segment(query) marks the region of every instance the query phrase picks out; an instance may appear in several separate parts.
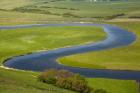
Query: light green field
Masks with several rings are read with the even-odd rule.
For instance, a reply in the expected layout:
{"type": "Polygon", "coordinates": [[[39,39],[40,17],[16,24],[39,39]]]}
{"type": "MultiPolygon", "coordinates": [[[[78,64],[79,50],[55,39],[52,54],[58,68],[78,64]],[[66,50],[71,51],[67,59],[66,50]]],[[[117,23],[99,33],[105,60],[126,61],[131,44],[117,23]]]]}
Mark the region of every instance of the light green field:
{"type": "MultiPolygon", "coordinates": [[[[41,82],[37,81],[37,77],[39,73],[27,72],[18,71],[6,70],[0,68],[0,93],[74,93],[74,92],[66,90],[59,88],[56,87],[51,85],[45,84],[41,82]]],[[[138,90],[137,83],[134,81],[115,80],[109,79],[100,79],[102,78],[97,79],[89,78],[91,79],[87,79],[89,83],[90,86],[94,88],[94,90],[99,89],[103,89],[107,91],[107,93],[139,93],[137,92],[138,90]]],[[[93,93],[95,92],[90,92],[93,93]]]]}
{"type": "Polygon", "coordinates": [[[73,26],[75,27],[39,27],[19,29],[7,30],[0,30],[0,62],[1,62],[7,58],[10,57],[22,54],[24,54],[40,50],[48,50],[62,47],[66,47],[74,45],[84,44],[90,42],[95,42],[103,39],[106,37],[106,33],[104,32],[102,28],[98,27],[79,27],[73,26]]]}
{"type": "MultiPolygon", "coordinates": [[[[13,56],[27,53],[39,50],[46,50],[67,46],[80,44],[84,44],[86,42],[94,42],[99,40],[104,39],[106,34],[102,31],[102,28],[96,27],[51,27],[45,28],[47,27],[42,27],[40,28],[36,27],[34,28],[17,29],[13,30],[1,30],[0,33],[1,37],[0,38],[0,51],[1,53],[0,58],[1,62],[7,58],[11,56],[13,56]],[[71,42],[67,42],[70,41],[71,39],[71,42]]],[[[69,91],[54,87],[55,86],[44,84],[42,83],[37,81],[36,77],[39,73],[17,71],[2,69],[4,68],[0,68],[0,92],[3,93],[47,93],[71,93],[71,91],[69,91]]],[[[114,93],[118,91],[121,93],[133,93],[137,93],[138,89],[138,85],[137,82],[133,81],[118,80],[106,79],[99,79],[102,82],[98,82],[97,79],[87,79],[92,87],[96,89],[103,89],[110,93],[114,93]],[[115,86],[117,91],[113,91],[115,86]],[[91,82],[95,81],[95,83],[91,82]],[[116,85],[113,84],[116,83],[116,85]]]]}
{"type": "Polygon", "coordinates": [[[8,9],[6,10],[17,8],[15,7],[20,7],[28,5],[33,4],[35,0],[0,0],[0,9],[8,9]]]}
{"type": "MultiPolygon", "coordinates": [[[[80,67],[96,68],[99,69],[109,69],[132,70],[140,70],[140,48],[139,50],[140,44],[140,39],[139,41],[140,33],[140,23],[138,22],[132,23],[128,22],[130,23],[115,23],[117,25],[122,27],[136,34],[137,38],[137,39],[134,43],[129,46],[113,49],[112,49],[101,51],[87,53],[75,55],[70,56],[62,58],[60,60],[61,63],[66,65],[80,67]]],[[[114,24],[114,23],[112,23],[110,24],[114,24]]]]}
{"type": "Polygon", "coordinates": [[[137,85],[135,81],[124,80],[126,81],[122,80],[109,79],[95,78],[90,78],[86,79],[88,80],[90,86],[91,86],[96,89],[101,89],[106,90],[107,93],[138,93],[139,90],[137,86],[136,88],[137,85]]]}
{"type": "MultiPolygon", "coordinates": [[[[140,39],[139,41],[140,35],[140,22],[134,22],[135,21],[139,21],[140,15],[140,0],[128,0],[128,2],[119,2],[121,1],[113,2],[97,2],[95,3],[83,0],[0,0],[0,25],[9,25],[26,24],[45,23],[49,23],[53,22],[57,23],[61,21],[62,22],[84,22],[103,23],[103,21],[108,21],[112,20],[119,19],[119,21],[126,21],[126,20],[131,22],[119,22],[109,23],[110,24],[114,24],[127,29],[135,33],[138,38],[136,42],[132,45],[127,47],[95,52],[93,52],[77,55],[67,57],[60,59],[63,64],[71,66],[86,67],[90,68],[107,69],[135,70],[140,70],[140,39]],[[132,18],[133,22],[131,20],[132,18]]],[[[0,66],[4,60],[10,57],[28,53],[32,52],[36,52],[42,50],[48,50],[63,47],[88,43],[92,42],[96,42],[105,38],[106,34],[102,30],[102,28],[94,27],[54,27],[56,28],[51,27],[47,28],[43,27],[40,28],[36,27],[35,28],[31,28],[11,30],[0,30],[0,66]]],[[[66,90],[50,85],[39,82],[36,77],[40,74],[36,72],[8,70],[0,67],[0,93],[74,93],[74,92],[66,90]]],[[[103,89],[107,91],[107,93],[138,93],[139,84],[136,81],[128,80],[102,79],[104,78],[87,78],[89,85],[95,89],[103,89]]]]}
{"type": "Polygon", "coordinates": [[[126,2],[118,2],[120,1],[114,2],[89,2],[89,0],[71,0],[61,0],[63,1],[54,0],[12,0],[13,1],[7,0],[1,0],[0,7],[0,24],[6,25],[8,24],[12,25],[10,24],[30,23],[34,23],[58,21],[81,21],[92,22],[104,20],[108,20],[118,18],[124,18],[135,19],[139,20],[140,16],[140,1],[138,0],[133,1],[133,2],[130,0],[126,2]]]}
{"type": "Polygon", "coordinates": [[[69,91],[59,88],[58,88],[54,86],[45,84],[38,81],[37,80],[38,73],[29,72],[15,71],[5,70],[0,68],[0,93],[74,93],[70,91],[69,91]]]}

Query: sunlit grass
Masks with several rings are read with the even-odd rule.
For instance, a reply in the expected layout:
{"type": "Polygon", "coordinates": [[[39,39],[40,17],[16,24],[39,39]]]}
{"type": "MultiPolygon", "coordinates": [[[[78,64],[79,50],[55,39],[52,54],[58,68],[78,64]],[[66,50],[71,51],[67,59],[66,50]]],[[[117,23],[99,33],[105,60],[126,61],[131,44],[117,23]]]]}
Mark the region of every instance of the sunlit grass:
{"type": "Polygon", "coordinates": [[[24,54],[41,50],[45,50],[46,51],[52,49],[63,47],[66,47],[74,45],[84,44],[90,42],[95,42],[103,39],[106,37],[106,33],[104,32],[102,28],[98,27],[80,27],[76,26],[74,27],[39,27],[18,29],[8,30],[1,30],[0,33],[0,60],[1,62],[8,57],[11,57],[17,55],[24,54]]]}
{"type": "Polygon", "coordinates": [[[110,24],[115,24],[136,34],[137,38],[137,39],[134,43],[130,45],[125,47],[112,49],[101,51],[96,51],[82,54],[74,55],[62,58],[60,60],[61,63],[67,65],[71,66],[84,67],[90,68],[105,69],[112,69],[129,70],[140,70],[140,52],[139,46],[140,48],[140,39],[139,41],[140,33],[140,27],[139,22],[132,23],[128,22],[130,23],[112,23],[110,24]]]}

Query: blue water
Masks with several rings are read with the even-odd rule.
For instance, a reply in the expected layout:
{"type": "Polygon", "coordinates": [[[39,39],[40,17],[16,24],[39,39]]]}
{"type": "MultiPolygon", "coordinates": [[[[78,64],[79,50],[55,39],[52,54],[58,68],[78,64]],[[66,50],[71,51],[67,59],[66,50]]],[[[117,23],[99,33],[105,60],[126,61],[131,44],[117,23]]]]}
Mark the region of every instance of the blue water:
{"type": "Polygon", "coordinates": [[[36,53],[26,55],[22,56],[14,57],[4,62],[4,66],[6,66],[12,68],[20,69],[25,70],[39,71],[43,71],[47,69],[53,68],[60,69],[64,69],[69,70],[76,73],[79,73],[85,76],[90,77],[98,77],[107,78],[120,79],[124,79],[135,80],[140,81],[140,71],[130,71],[112,70],[99,70],[95,69],[83,68],[74,67],[66,66],[62,65],[57,62],[56,61],[57,58],[66,56],[71,55],[88,52],[93,51],[99,51],[107,49],[115,48],[120,47],[124,47],[131,44],[135,41],[136,37],[134,34],[116,26],[109,25],[105,24],[93,24],[69,23],[65,23],[63,24],[37,24],[27,25],[9,26],[0,26],[0,29],[11,29],[22,28],[39,27],[46,26],[44,27],[55,26],[98,26],[103,27],[105,32],[107,33],[107,37],[105,40],[94,43],[84,45],[69,47],[65,48],[61,48],[53,50],[36,53]]]}

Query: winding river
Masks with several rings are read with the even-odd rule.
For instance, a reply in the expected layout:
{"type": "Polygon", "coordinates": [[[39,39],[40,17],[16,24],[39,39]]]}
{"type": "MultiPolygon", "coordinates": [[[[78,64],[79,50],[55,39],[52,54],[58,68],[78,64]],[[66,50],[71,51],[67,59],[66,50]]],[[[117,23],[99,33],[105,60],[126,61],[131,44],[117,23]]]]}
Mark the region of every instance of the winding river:
{"type": "Polygon", "coordinates": [[[96,51],[120,47],[123,47],[131,44],[135,41],[136,37],[134,34],[116,26],[114,26],[106,24],[97,24],[83,23],[85,24],[79,23],[61,23],[59,24],[37,24],[27,25],[9,26],[0,26],[0,29],[11,29],[22,28],[39,27],[43,27],[43,26],[47,27],[52,26],[98,26],[103,27],[104,31],[107,33],[107,37],[105,40],[94,43],[84,45],[61,48],[53,50],[36,53],[26,55],[22,56],[14,57],[4,62],[4,66],[11,68],[13,68],[25,70],[39,71],[43,71],[47,69],[53,68],[60,69],[64,69],[69,70],[76,73],[79,73],[85,76],[90,77],[100,77],[105,78],[122,79],[135,80],[140,81],[140,71],[131,71],[113,70],[107,70],[103,69],[101,70],[85,68],[72,67],[63,65],[58,63],[56,60],[57,59],[61,57],[62,57],[75,54],[88,52],[92,51],[96,51]]]}

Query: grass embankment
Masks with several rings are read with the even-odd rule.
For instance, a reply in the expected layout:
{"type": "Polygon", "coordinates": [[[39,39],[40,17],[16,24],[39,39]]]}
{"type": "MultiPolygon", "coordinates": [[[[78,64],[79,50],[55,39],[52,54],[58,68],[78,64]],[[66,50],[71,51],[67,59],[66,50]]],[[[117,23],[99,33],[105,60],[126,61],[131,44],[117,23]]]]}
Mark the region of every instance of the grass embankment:
{"type": "Polygon", "coordinates": [[[139,41],[140,35],[140,31],[139,33],[140,27],[140,23],[138,22],[134,22],[130,23],[130,22],[128,23],[112,23],[110,24],[115,24],[128,30],[136,34],[137,38],[137,40],[131,45],[124,47],[112,49],[101,51],[99,51],[81,54],[75,55],[70,56],[62,58],[60,60],[61,63],[66,65],[80,67],[94,68],[101,69],[109,69],[132,70],[140,70],[140,48],[139,50],[140,44],[140,39],[139,41]]]}
{"type": "MultiPolygon", "coordinates": [[[[40,73],[30,72],[26,72],[16,71],[1,69],[0,67],[0,93],[47,93],[75,93],[71,91],[70,91],[60,88],[58,88],[54,86],[42,83],[38,81],[37,82],[37,77],[39,74],[40,73]]],[[[103,89],[107,91],[107,93],[138,93],[138,89],[137,84],[135,81],[126,81],[122,80],[104,79],[97,79],[89,78],[91,79],[87,79],[89,83],[89,85],[95,89],[103,89]]]]}
{"type": "Polygon", "coordinates": [[[55,87],[51,85],[45,84],[38,81],[37,80],[37,76],[39,75],[38,73],[28,72],[14,71],[2,69],[0,68],[0,93],[71,93],[73,92],[69,91],[59,88],[55,87]]]}

